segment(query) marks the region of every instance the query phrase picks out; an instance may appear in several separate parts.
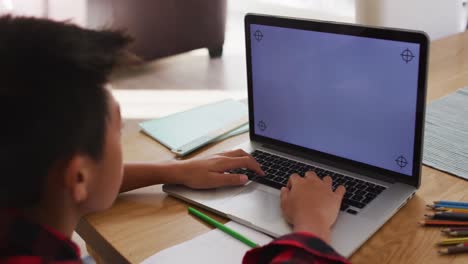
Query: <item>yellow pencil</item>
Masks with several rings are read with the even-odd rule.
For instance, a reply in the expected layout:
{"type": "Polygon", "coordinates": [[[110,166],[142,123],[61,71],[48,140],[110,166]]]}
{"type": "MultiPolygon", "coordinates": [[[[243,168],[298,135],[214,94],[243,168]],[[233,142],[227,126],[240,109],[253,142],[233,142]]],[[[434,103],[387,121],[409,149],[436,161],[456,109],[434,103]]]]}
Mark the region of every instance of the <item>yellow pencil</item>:
{"type": "Polygon", "coordinates": [[[439,242],[438,245],[457,245],[463,243],[468,242],[468,237],[457,237],[459,238],[455,238],[445,239],[439,242]]]}

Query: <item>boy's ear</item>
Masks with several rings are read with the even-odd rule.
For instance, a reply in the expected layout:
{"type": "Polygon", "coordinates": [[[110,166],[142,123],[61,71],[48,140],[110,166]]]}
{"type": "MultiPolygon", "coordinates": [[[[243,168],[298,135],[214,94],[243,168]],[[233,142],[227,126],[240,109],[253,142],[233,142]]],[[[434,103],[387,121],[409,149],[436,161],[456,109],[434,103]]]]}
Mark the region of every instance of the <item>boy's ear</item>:
{"type": "Polygon", "coordinates": [[[64,174],[65,178],[64,181],[65,187],[68,191],[72,200],[76,203],[81,203],[85,201],[88,197],[89,193],[90,180],[91,180],[92,165],[89,159],[83,156],[77,155],[68,161],[64,169],[64,174]]]}

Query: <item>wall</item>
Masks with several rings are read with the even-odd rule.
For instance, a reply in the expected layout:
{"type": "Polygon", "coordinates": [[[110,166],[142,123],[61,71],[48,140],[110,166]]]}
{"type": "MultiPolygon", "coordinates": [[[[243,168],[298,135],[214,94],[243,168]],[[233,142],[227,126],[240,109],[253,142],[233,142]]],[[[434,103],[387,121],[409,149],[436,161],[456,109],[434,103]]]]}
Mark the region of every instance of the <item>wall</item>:
{"type": "Polygon", "coordinates": [[[467,0],[368,0],[356,0],[356,23],[378,26],[394,27],[421,30],[427,32],[431,39],[435,39],[460,32],[466,30],[468,14],[467,0]]]}
{"type": "Polygon", "coordinates": [[[70,20],[80,25],[86,25],[87,15],[87,0],[0,0],[0,14],[7,13],[12,13],[16,15],[21,15],[43,17],[47,17],[58,20],[70,20]]]}

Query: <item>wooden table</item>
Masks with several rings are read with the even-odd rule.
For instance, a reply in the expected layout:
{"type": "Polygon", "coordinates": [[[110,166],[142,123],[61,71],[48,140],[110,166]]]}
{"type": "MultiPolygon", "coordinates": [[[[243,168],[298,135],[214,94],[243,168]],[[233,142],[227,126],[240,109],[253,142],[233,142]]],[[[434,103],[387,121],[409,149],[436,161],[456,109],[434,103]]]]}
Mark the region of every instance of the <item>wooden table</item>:
{"type": "MultiPolygon", "coordinates": [[[[109,263],[138,263],[155,253],[209,231],[211,228],[189,216],[186,211],[187,204],[172,198],[163,193],[160,186],[153,186],[122,194],[112,208],[104,212],[88,216],[81,221],[77,231],[87,242],[94,255],[109,263]]],[[[426,210],[424,205],[434,200],[468,200],[468,182],[424,166],[421,187],[414,198],[393,217],[351,257],[352,263],[468,263],[468,255],[450,256],[439,256],[434,245],[441,237],[439,228],[426,228],[418,226],[417,221],[421,219],[426,210]]],[[[468,85],[468,32],[459,34],[431,43],[428,87],[428,102],[468,85]]],[[[137,126],[138,120],[126,120],[126,127],[123,133],[124,156],[127,161],[157,161],[173,159],[173,155],[166,149],[140,133],[137,126]]],[[[196,155],[207,155],[231,148],[248,139],[247,133],[206,148],[196,155]]],[[[215,216],[219,221],[227,220],[215,216]]]]}

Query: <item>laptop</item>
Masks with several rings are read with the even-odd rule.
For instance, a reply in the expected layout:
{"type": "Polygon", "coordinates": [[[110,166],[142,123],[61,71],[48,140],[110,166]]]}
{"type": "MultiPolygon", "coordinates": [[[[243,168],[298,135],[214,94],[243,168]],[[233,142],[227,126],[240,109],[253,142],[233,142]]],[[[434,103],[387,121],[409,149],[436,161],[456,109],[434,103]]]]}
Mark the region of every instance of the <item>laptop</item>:
{"type": "Polygon", "coordinates": [[[343,184],[347,189],[337,221],[333,227],[331,245],[342,255],[348,257],[354,252],[413,196],[420,185],[425,103],[428,48],[428,38],[424,32],[370,27],[348,24],[248,14],[245,18],[245,26],[250,140],[238,147],[250,153],[259,162],[266,173],[265,178],[241,167],[232,172],[246,174],[251,181],[245,186],[210,190],[193,190],[179,185],[164,185],[163,190],[173,196],[197,205],[245,225],[275,237],[291,233],[291,228],[282,217],[279,200],[280,188],[286,185],[289,177],[293,172],[302,175],[307,171],[315,171],[320,178],[329,175],[334,179],[333,188],[343,184]]]}

